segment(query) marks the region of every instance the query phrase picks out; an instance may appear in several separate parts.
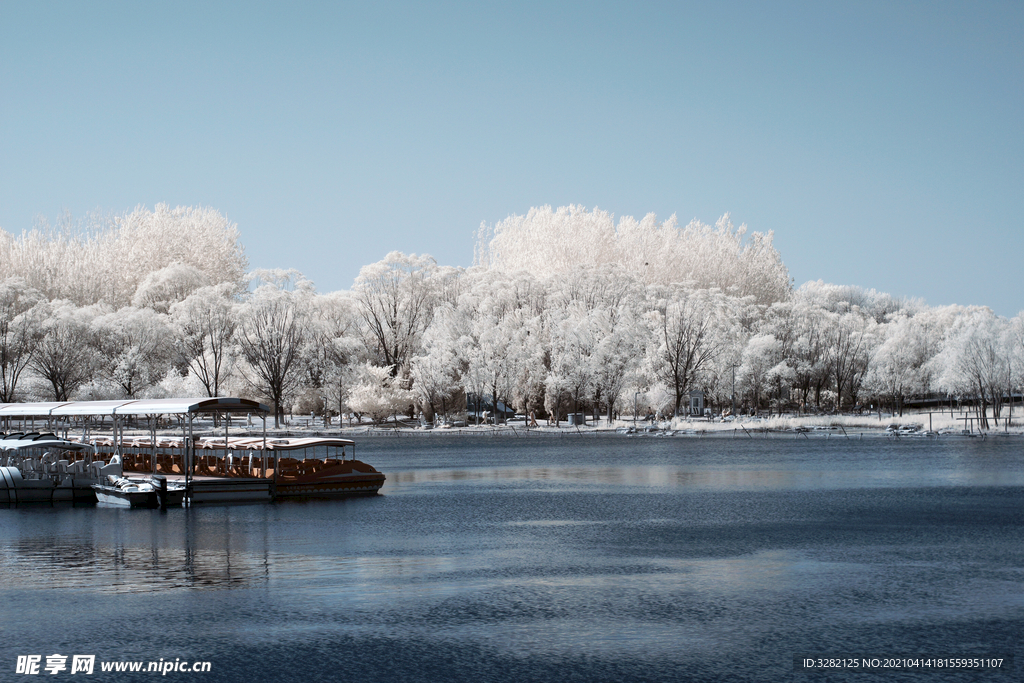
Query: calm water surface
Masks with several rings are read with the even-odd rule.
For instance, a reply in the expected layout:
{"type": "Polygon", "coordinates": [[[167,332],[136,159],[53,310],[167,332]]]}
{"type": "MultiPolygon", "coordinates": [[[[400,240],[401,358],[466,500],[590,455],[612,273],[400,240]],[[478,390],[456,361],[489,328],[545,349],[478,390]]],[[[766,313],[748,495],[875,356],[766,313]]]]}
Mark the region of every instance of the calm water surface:
{"type": "MultiPolygon", "coordinates": [[[[1019,654],[1024,615],[1024,442],[1018,439],[960,440],[873,440],[575,437],[434,437],[361,439],[356,455],[389,475],[381,496],[354,500],[160,511],[57,507],[0,508],[0,680],[31,679],[13,675],[17,654],[96,654],[98,660],[210,660],[211,674],[167,674],[168,680],[518,681],[837,680],[793,670],[793,655],[809,653],[974,655],[1019,654]]],[[[885,680],[1019,680],[1020,666],[1011,674],[882,674],[885,680]]],[[[97,674],[94,680],[146,680],[153,674],[97,674]]]]}

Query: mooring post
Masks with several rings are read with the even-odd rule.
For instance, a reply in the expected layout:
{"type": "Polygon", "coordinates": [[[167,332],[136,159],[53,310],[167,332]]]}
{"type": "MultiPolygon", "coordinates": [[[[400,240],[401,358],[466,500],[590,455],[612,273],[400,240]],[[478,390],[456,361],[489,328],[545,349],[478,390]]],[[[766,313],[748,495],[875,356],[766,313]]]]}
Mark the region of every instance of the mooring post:
{"type": "Polygon", "coordinates": [[[158,487],[157,491],[159,506],[161,510],[166,510],[167,508],[168,488],[166,476],[162,475],[154,475],[153,480],[158,483],[158,487]]]}

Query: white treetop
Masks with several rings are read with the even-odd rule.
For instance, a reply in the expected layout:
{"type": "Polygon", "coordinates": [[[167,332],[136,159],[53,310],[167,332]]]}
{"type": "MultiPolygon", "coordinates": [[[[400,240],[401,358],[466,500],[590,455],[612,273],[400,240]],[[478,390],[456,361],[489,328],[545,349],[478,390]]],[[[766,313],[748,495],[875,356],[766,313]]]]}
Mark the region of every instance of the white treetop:
{"type": "Polygon", "coordinates": [[[772,233],[754,233],[746,240],[746,226],[734,227],[726,213],[713,227],[695,220],[680,228],[674,215],[662,223],[651,213],[639,221],[626,215],[616,226],[612,215],[598,209],[587,211],[584,207],[571,205],[554,210],[549,206],[533,208],[524,216],[511,216],[492,227],[482,225],[478,235],[476,263],[491,269],[507,272],[526,271],[541,279],[554,274],[562,275],[581,267],[600,267],[617,266],[646,284],[663,285],[688,282],[699,288],[716,288],[737,296],[752,296],[762,304],[787,298],[791,288],[789,274],[772,242],[772,233]]]}
{"type": "Polygon", "coordinates": [[[242,285],[247,265],[237,227],[214,209],[199,207],[175,207],[158,204],[153,212],[143,207],[108,220],[98,220],[81,229],[67,220],[55,227],[42,225],[17,237],[0,230],[0,260],[7,274],[19,276],[49,299],[68,299],[82,306],[101,302],[116,308],[130,305],[140,286],[154,273],[177,263],[195,270],[189,277],[198,286],[227,282],[242,285]]]}

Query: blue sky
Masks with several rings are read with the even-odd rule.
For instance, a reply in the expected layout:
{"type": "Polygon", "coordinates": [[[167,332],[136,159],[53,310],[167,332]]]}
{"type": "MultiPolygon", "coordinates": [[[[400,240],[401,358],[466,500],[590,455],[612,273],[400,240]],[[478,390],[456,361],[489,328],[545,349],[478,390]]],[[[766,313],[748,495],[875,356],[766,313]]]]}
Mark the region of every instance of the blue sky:
{"type": "Polygon", "coordinates": [[[1005,316],[1024,310],[1024,230],[1020,225],[1024,199],[1024,4],[923,2],[789,3],[184,3],[4,3],[0,11],[0,228],[19,234],[39,216],[121,212],[140,204],[205,205],[217,208],[239,225],[252,267],[298,268],[324,291],[349,288],[360,267],[394,250],[432,254],[441,264],[470,265],[475,229],[538,205],[580,204],[639,217],[647,213],[713,222],[725,211],[754,231],[775,231],[775,241],[797,284],[814,279],[873,288],[937,303],[986,304],[1005,316]]]}

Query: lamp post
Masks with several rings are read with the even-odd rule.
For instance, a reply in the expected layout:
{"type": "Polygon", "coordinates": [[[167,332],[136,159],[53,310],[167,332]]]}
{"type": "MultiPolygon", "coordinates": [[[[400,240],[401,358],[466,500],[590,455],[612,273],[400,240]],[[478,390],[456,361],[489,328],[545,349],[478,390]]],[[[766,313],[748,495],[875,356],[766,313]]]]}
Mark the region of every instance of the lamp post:
{"type": "Polygon", "coordinates": [[[637,391],[634,396],[634,430],[635,432],[637,421],[637,407],[638,397],[641,392],[637,391]]]}
{"type": "Polygon", "coordinates": [[[737,366],[734,364],[731,365],[732,375],[732,393],[731,397],[732,407],[732,415],[735,419],[736,408],[735,385],[735,370],[737,366]]]}

